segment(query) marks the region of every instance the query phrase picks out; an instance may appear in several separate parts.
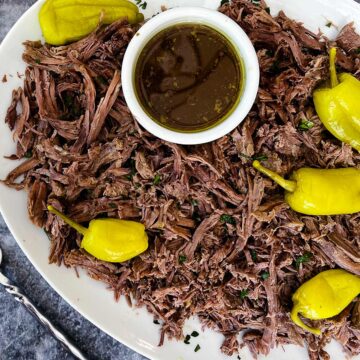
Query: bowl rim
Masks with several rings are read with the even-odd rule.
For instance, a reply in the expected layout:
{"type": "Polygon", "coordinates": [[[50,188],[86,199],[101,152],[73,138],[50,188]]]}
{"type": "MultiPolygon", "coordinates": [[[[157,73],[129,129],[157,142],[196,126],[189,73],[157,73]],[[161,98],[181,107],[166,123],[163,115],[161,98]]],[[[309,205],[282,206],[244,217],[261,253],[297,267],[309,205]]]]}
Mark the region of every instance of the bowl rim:
{"type": "Polygon", "coordinates": [[[258,92],[260,75],[259,64],[255,49],[249,38],[242,28],[234,21],[220,12],[200,7],[178,7],[163,12],[155,16],[145,23],[133,37],[125,53],[122,70],[122,84],[125,100],[131,112],[137,121],[148,131],[157,137],[163,140],[183,145],[193,145],[211,142],[226,135],[236,128],[246,117],[253,105],[258,92]],[[145,111],[139,101],[133,80],[138,58],[144,47],[159,32],[178,23],[198,23],[206,25],[221,33],[231,42],[241,61],[245,75],[242,93],[238,103],[226,118],[218,124],[206,130],[194,132],[179,132],[163,127],[153,120],[145,111]]]}

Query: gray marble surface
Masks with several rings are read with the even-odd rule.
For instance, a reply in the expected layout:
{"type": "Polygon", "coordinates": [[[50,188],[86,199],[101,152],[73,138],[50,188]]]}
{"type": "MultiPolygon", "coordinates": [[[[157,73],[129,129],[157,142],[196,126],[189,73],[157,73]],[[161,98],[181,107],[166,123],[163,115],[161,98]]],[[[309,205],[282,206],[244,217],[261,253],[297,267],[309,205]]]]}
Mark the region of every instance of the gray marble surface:
{"type": "MultiPolygon", "coordinates": [[[[9,278],[24,290],[25,294],[29,295],[35,304],[59,327],[74,340],[78,347],[86,353],[90,359],[106,360],[104,359],[141,360],[145,358],[122,345],[98,329],[85,319],[67,304],[45,281],[30,263],[17,245],[0,215],[0,245],[4,252],[3,271],[9,278]]],[[[29,313],[0,287],[0,360],[70,360],[74,358],[66,353],[63,349],[29,313]]],[[[35,1],[31,0],[0,0],[0,42],[16,21],[35,1]]]]}

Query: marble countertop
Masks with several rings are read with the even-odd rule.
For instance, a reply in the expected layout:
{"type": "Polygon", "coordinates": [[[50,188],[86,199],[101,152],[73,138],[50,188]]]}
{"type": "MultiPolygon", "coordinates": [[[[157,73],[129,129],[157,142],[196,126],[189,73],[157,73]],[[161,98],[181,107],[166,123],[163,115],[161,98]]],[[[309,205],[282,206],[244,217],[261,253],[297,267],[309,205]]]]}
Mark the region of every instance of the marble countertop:
{"type": "MultiPolygon", "coordinates": [[[[64,301],[45,281],[30,263],[17,245],[0,214],[0,244],[4,254],[3,271],[15,284],[22,288],[25,294],[29,295],[35,304],[57,326],[73,339],[77,346],[93,360],[145,360],[145,358],[121,344],[104,333],[85,319],[64,301]]],[[[62,347],[28,312],[7,293],[0,287],[0,360],[73,360],[74,358],[65,352],[62,347]]],[[[20,16],[33,4],[36,0],[0,0],[0,42],[20,16]]]]}

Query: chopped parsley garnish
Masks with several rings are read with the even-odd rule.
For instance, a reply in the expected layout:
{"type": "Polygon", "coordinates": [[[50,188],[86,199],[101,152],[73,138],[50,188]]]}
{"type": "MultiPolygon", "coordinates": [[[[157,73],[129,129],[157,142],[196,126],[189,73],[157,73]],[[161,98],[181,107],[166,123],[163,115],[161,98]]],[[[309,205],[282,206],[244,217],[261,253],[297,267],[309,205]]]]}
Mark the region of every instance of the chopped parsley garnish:
{"type": "Polygon", "coordinates": [[[270,7],[266,7],[265,10],[269,15],[270,13],[270,7]]]}
{"type": "Polygon", "coordinates": [[[241,360],[241,358],[238,354],[237,359],[240,360],[241,360]]]}
{"type": "Polygon", "coordinates": [[[194,352],[198,352],[201,348],[199,344],[195,347],[194,352]]]}
{"type": "Polygon", "coordinates": [[[326,24],[327,27],[329,28],[333,25],[331,21],[328,21],[326,24]]]}
{"type": "Polygon", "coordinates": [[[194,199],[193,200],[192,198],[191,203],[193,206],[198,206],[198,201],[194,199]]]}
{"type": "Polygon", "coordinates": [[[241,290],[240,294],[240,298],[243,299],[244,299],[248,296],[249,292],[247,289],[242,289],[244,290],[241,290]]]}
{"type": "Polygon", "coordinates": [[[186,344],[190,344],[191,335],[190,337],[190,335],[186,335],[184,342],[186,344]]]}
{"type": "Polygon", "coordinates": [[[313,256],[313,254],[309,252],[307,252],[300,256],[295,259],[295,264],[296,268],[299,268],[301,263],[302,264],[309,262],[313,256]]]}
{"type": "Polygon", "coordinates": [[[256,251],[252,249],[253,250],[250,250],[251,257],[254,262],[258,261],[257,260],[257,255],[256,251]]]}
{"type": "Polygon", "coordinates": [[[270,275],[269,272],[266,271],[261,274],[261,278],[264,280],[267,280],[268,279],[270,275]]]}
{"type": "Polygon", "coordinates": [[[230,215],[226,214],[222,214],[224,215],[221,215],[220,220],[221,222],[229,224],[234,225],[236,224],[236,220],[230,215]]]}
{"type": "Polygon", "coordinates": [[[154,320],[153,323],[157,325],[160,325],[160,322],[158,320],[154,320]]]}
{"type": "Polygon", "coordinates": [[[186,262],[187,258],[185,255],[179,255],[179,260],[178,258],[179,264],[182,264],[186,262]]]}
{"type": "Polygon", "coordinates": [[[160,184],[161,180],[161,176],[158,174],[156,174],[153,181],[153,184],[156,185],[160,184]]]}
{"type": "Polygon", "coordinates": [[[258,155],[253,156],[252,160],[253,158],[253,160],[264,161],[268,160],[268,157],[266,155],[260,154],[258,155]]]}
{"type": "Polygon", "coordinates": [[[249,160],[250,160],[254,159],[252,157],[248,155],[243,153],[239,153],[240,156],[245,158],[249,160]]]}
{"type": "Polygon", "coordinates": [[[142,2],[142,0],[136,0],[136,4],[137,4],[139,8],[141,8],[145,10],[147,6],[147,2],[145,1],[146,2],[142,2]]]}
{"type": "Polygon", "coordinates": [[[251,0],[251,2],[255,5],[260,5],[260,0],[251,0]]]}
{"type": "Polygon", "coordinates": [[[196,331],[193,331],[191,334],[192,337],[198,337],[199,335],[200,334],[196,331]]]}
{"type": "Polygon", "coordinates": [[[41,60],[38,58],[36,58],[35,61],[38,65],[39,64],[41,63],[41,60]]]}
{"type": "Polygon", "coordinates": [[[302,119],[298,127],[299,129],[299,130],[303,131],[307,131],[311,129],[312,127],[313,129],[314,124],[313,122],[305,119],[302,119]]]}
{"type": "Polygon", "coordinates": [[[356,49],[355,52],[358,54],[360,54],[360,47],[356,49]]]}
{"type": "Polygon", "coordinates": [[[268,157],[266,155],[262,154],[254,155],[255,156],[250,156],[246,154],[242,153],[239,153],[239,157],[240,156],[247,159],[252,161],[256,160],[260,161],[264,161],[268,160],[268,157]]]}
{"type": "Polygon", "coordinates": [[[229,4],[230,1],[228,0],[221,0],[220,6],[222,6],[226,4],[229,4]]]}
{"type": "Polygon", "coordinates": [[[117,205],[114,203],[109,203],[109,205],[110,207],[115,209],[116,207],[117,209],[117,205]]]}
{"type": "Polygon", "coordinates": [[[32,158],[33,157],[33,153],[30,149],[29,151],[27,151],[24,155],[25,158],[32,158]]]}

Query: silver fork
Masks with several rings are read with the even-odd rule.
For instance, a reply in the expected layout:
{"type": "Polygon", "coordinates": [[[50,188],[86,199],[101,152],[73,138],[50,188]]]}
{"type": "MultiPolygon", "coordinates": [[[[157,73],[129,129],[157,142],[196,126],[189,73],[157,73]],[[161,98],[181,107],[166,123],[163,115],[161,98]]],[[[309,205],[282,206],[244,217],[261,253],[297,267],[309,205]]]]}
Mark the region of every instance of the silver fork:
{"type": "Polygon", "coordinates": [[[22,303],[29,312],[50,332],[52,336],[60,342],[66,350],[72,354],[78,359],[83,360],[88,360],[85,356],[69,339],[48,320],[36,307],[27,296],[23,294],[19,288],[13,285],[9,279],[1,272],[2,255],[2,251],[0,247],[0,284],[4,286],[6,291],[12,295],[18,302],[22,303]]]}

